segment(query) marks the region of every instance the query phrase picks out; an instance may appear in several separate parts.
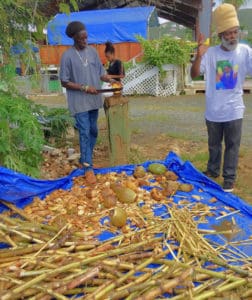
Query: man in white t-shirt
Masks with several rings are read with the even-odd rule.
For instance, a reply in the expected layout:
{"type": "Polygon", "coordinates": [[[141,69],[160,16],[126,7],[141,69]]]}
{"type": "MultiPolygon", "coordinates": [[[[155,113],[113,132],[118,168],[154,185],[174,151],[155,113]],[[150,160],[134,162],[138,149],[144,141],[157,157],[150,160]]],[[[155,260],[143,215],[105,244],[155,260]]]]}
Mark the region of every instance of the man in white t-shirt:
{"type": "Polygon", "coordinates": [[[209,158],[206,171],[203,173],[210,177],[216,178],[220,175],[222,156],[222,141],[224,140],[225,147],[222,174],[224,179],[223,190],[227,192],[232,192],[236,178],[239,152],[242,130],[242,122],[245,108],[243,100],[243,85],[246,75],[252,75],[252,49],[248,46],[243,44],[239,44],[239,22],[235,8],[233,5],[225,3],[217,7],[213,13],[213,20],[218,36],[221,41],[220,45],[210,47],[204,46],[204,38],[201,34],[199,38],[197,53],[191,68],[191,77],[194,78],[204,73],[206,80],[206,105],[205,116],[208,135],[208,142],[209,158]]]}

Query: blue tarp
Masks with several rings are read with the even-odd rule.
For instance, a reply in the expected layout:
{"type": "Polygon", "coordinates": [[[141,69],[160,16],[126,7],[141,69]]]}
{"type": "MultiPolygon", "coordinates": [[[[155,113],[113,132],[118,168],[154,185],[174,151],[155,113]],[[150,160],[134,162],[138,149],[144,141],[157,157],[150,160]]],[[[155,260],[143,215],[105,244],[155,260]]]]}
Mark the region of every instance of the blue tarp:
{"type": "MultiPolygon", "coordinates": [[[[207,222],[200,224],[201,229],[213,229],[213,226],[218,225],[220,221],[223,217],[221,213],[225,212],[229,215],[231,206],[236,212],[224,218],[225,220],[235,219],[235,223],[239,229],[239,233],[234,238],[234,242],[237,238],[237,241],[249,239],[252,235],[252,206],[247,203],[237,196],[231,193],[224,192],[220,186],[200,172],[188,161],[184,162],[174,153],[170,152],[164,161],[148,161],[142,164],[146,169],[151,162],[159,162],[165,164],[168,169],[175,172],[179,177],[179,181],[193,184],[194,188],[190,193],[177,192],[173,197],[173,201],[179,205],[181,197],[186,197],[186,199],[194,204],[198,202],[195,198],[196,194],[200,199],[200,203],[208,205],[210,209],[214,212],[214,216],[207,216],[207,222]],[[213,197],[217,200],[212,202],[213,197]]],[[[22,208],[33,201],[33,197],[37,196],[42,199],[48,194],[57,189],[70,189],[73,185],[73,177],[79,176],[83,175],[83,170],[79,169],[74,170],[69,176],[54,180],[47,180],[35,179],[5,168],[0,167],[0,199],[7,201],[16,205],[17,207],[22,208]]],[[[128,175],[132,175],[136,165],[127,165],[109,168],[95,169],[95,174],[105,174],[112,171],[119,173],[123,171],[128,175]]],[[[153,209],[155,214],[164,217],[169,217],[166,204],[158,203],[153,209]]],[[[249,256],[252,252],[252,244],[242,245],[242,242],[238,248],[249,256]]],[[[210,239],[221,244],[224,242],[219,236],[210,236],[210,239]]],[[[111,233],[105,232],[100,235],[101,240],[111,237],[111,233]]],[[[0,205],[0,212],[7,208],[3,205],[0,205]]]]}
{"type": "Polygon", "coordinates": [[[84,11],[67,14],[58,14],[48,23],[47,30],[48,45],[73,45],[73,40],[66,36],[65,31],[68,24],[73,21],[82,21],[86,26],[88,34],[88,44],[103,44],[109,40],[113,43],[130,42],[137,42],[136,35],[140,35],[144,38],[148,38],[148,32],[149,20],[153,14],[153,26],[157,26],[159,25],[157,13],[154,6],[150,6],[146,7],[136,7],[126,8],[108,9],[84,11]]]}
{"type": "MultiPolygon", "coordinates": [[[[22,208],[32,201],[33,197],[37,196],[43,198],[48,194],[57,189],[70,189],[73,184],[72,178],[83,174],[82,169],[77,169],[65,177],[53,180],[47,180],[35,179],[25,175],[3,167],[0,167],[0,199],[10,202],[16,205],[17,207],[22,208]]],[[[189,161],[183,162],[175,153],[170,152],[165,160],[160,162],[165,164],[168,168],[176,173],[179,177],[181,181],[192,183],[196,188],[204,190],[205,196],[215,197],[220,201],[227,205],[248,215],[252,218],[252,207],[237,196],[231,193],[225,193],[217,183],[211,180],[202,173],[197,170],[189,161]]],[[[132,174],[135,168],[135,165],[127,165],[125,166],[121,166],[109,168],[95,169],[95,172],[101,174],[105,174],[111,171],[116,172],[120,172],[125,171],[128,175],[132,174]]],[[[142,164],[145,168],[153,161],[149,161],[142,164]]],[[[0,205],[0,211],[1,213],[4,207],[0,205]]]]}
{"type": "Polygon", "coordinates": [[[25,52],[27,51],[25,47],[28,47],[35,53],[39,52],[39,48],[31,43],[25,43],[28,45],[25,45],[25,46],[20,43],[17,44],[11,47],[11,54],[16,55],[27,53],[25,52]]]}

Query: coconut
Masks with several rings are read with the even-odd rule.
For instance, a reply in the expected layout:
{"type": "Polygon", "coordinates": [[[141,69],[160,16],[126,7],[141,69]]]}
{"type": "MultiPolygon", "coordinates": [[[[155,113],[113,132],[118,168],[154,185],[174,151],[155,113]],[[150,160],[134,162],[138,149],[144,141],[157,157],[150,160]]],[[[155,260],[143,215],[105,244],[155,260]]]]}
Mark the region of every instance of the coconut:
{"type": "Polygon", "coordinates": [[[118,191],[124,186],[119,182],[114,182],[110,184],[110,188],[112,189],[114,193],[118,193],[116,192],[118,191]]]}
{"type": "Polygon", "coordinates": [[[110,208],[115,206],[117,201],[117,197],[114,194],[110,194],[105,197],[103,197],[103,203],[105,208],[110,208]]]}
{"type": "Polygon", "coordinates": [[[145,168],[142,166],[136,166],[134,170],[133,176],[136,178],[141,178],[145,176],[146,172],[145,168]]]}
{"type": "Polygon", "coordinates": [[[166,166],[160,163],[151,163],[148,167],[148,171],[152,173],[153,174],[157,175],[161,175],[165,173],[167,171],[166,166]]]}
{"type": "Polygon", "coordinates": [[[177,174],[176,174],[172,171],[168,171],[170,170],[166,171],[164,175],[167,179],[167,180],[171,180],[176,181],[178,178],[177,174]]]}
{"type": "Polygon", "coordinates": [[[121,189],[116,192],[116,194],[118,198],[118,200],[122,203],[132,203],[136,201],[137,199],[137,194],[131,189],[126,187],[122,187],[121,189]]]}
{"type": "Polygon", "coordinates": [[[193,190],[194,186],[192,184],[182,183],[180,184],[179,185],[178,190],[185,192],[189,192],[193,190]]]}
{"type": "Polygon", "coordinates": [[[122,185],[123,184],[117,183],[113,183],[112,185],[111,183],[111,188],[115,193],[118,198],[118,200],[122,203],[132,203],[136,201],[137,199],[137,193],[131,189],[122,185]]]}
{"type": "Polygon", "coordinates": [[[110,220],[111,220],[111,224],[117,227],[121,227],[125,225],[127,220],[127,215],[126,211],[122,208],[118,207],[115,207],[111,213],[110,220]]]}

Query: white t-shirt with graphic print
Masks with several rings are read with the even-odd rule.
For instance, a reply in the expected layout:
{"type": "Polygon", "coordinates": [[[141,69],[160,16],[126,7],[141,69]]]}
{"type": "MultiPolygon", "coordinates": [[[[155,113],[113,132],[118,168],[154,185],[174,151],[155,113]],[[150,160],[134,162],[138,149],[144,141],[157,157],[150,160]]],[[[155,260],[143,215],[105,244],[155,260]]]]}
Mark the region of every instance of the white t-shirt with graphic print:
{"type": "Polygon", "coordinates": [[[225,122],[243,118],[244,110],[245,108],[243,100],[243,84],[247,75],[252,75],[252,49],[248,46],[240,43],[234,51],[225,51],[221,49],[220,45],[209,48],[202,58],[200,69],[200,73],[205,75],[206,83],[206,105],[205,118],[210,121],[217,122],[225,122]]]}

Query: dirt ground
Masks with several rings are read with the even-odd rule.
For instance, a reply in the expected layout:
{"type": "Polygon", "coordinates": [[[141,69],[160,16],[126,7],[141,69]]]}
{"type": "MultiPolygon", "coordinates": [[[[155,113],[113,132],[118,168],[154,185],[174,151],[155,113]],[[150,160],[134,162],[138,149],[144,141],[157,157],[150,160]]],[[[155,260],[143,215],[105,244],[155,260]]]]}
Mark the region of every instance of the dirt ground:
{"type": "MultiPolygon", "coordinates": [[[[205,169],[207,158],[207,137],[204,119],[204,94],[189,96],[155,97],[143,96],[129,97],[129,104],[128,109],[129,113],[130,133],[130,150],[129,163],[140,163],[148,160],[163,159],[167,156],[170,151],[174,151],[184,160],[189,160],[201,171],[205,169]]],[[[244,97],[246,108],[243,126],[243,134],[239,160],[238,175],[235,191],[236,194],[246,201],[252,204],[252,112],[252,95],[247,93],[244,97]]],[[[72,147],[78,152],[78,140],[76,135],[70,134],[68,142],[68,146],[61,149],[55,154],[45,153],[45,161],[42,174],[43,178],[57,178],[67,175],[70,171],[78,166],[78,160],[68,161],[67,148],[72,147]]],[[[110,167],[107,139],[106,121],[104,111],[100,109],[99,124],[99,137],[97,145],[95,149],[94,158],[95,167],[110,167]]],[[[52,107],[66,107],[66,101],[63,95],[51,95],[30,96],[35,102],[52,107]]],[[[220,185],[222,182],[222,177],[216,180],[220,185]]]]}

